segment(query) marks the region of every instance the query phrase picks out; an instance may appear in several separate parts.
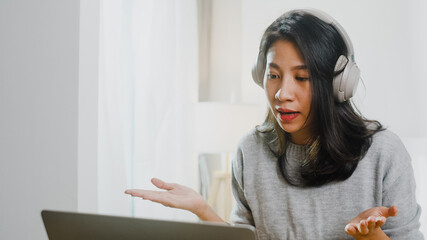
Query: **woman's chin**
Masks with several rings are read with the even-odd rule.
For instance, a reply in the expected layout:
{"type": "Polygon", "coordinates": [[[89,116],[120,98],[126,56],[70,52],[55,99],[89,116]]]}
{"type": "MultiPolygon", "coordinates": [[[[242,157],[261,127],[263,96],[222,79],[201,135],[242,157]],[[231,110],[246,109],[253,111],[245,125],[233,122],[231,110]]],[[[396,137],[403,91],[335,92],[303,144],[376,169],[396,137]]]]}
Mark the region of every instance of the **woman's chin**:
{"type": "Polygon", "coordinates": [[[297,132],[299,129],[297,125],[296,127],[296,124],[291,123],[287,123],[280,121],[279,120],[279,124],[282,129],[286,132],[290,134],[297,132]]]}

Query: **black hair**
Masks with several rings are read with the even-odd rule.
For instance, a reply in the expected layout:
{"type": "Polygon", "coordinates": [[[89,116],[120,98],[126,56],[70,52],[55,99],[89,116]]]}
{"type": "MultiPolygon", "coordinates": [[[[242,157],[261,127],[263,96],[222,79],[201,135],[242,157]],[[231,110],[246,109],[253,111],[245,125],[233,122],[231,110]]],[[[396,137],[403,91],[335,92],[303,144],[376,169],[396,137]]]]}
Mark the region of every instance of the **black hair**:
{"type": "Polygon", "coordinates": [[[308,13],[300,12],[295,12],[291,14],[284,14],[273,22],[266,30],[261,40],[260,49],[265,57],[269,49],[276,41],[281,40],[292,42],[299,50],[303,56],[309,72],[312,95],[310,114],[313,118],[311,122],[314,135],[309,141],[307,151],[307,159],[302,160],[299,169],[301,180],[297,180],[286,170],[286,142],[290,140],[289,134],[284,131],[277,122],[273,114],[269,111],[263,126],[267,127],[262,131],[272,131],[276,133],[278,141],[278,162],[281,173],[289,184],[297,186],[320,186],[333,181],[341,181],[350,177],[356,169],[359,162],[367,152],[372,142],[372,137],[375,133],[384,129],[378,121],[368,120],[360,114],[350,101],[340,102],[335,101],[333,91],[333,78],[342,71],[334,72],[335,64],[340,55],[347,55],[348,50],[342,37],[335,27],[308,13]]]}

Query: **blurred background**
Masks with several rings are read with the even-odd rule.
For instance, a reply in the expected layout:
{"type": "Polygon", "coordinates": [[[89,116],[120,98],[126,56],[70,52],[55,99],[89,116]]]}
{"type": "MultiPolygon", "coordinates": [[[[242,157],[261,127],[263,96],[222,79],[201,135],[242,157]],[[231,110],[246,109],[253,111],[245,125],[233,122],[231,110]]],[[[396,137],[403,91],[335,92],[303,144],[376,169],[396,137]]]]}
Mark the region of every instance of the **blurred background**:
{"type": "MultiPolygon", "coordinates": [[[[281,0],[134,0],[93,0],[89,1],[67,0],[0,0],[0,239],[47,239],[40,215],[41,209],[48,209],[188,221],[198,221],[191,213],[132,198],[122,193],[129,188],[153,189],[149,179],[156,177],[186,185],[201,192],[225,219],[233,202],[228,185],[229,165],[240,137],[265,119],[267,107],[263,91],[252,80],[250,71],[257,55],[262,33],[269,24],[287,10],[304,7],[318,8],[332,15],[346,30],[354,45],[356,60],[362,72],[362,80],[353,101],[367,118],[379,120],[389,129],[400,136],[412,158],[417,184],[417,198],[423,209],[427,208],[427,187],[422,185],[427,179],[424,173],[427,168],[427,112],[423,92],[427,90],[427,69],[424,65],[427,52],[427,14],[427,2],[422,0],[397,1],[281,0]]],[[[426,234],[427,216],[422,213],[422,231],[426,234]]]]}

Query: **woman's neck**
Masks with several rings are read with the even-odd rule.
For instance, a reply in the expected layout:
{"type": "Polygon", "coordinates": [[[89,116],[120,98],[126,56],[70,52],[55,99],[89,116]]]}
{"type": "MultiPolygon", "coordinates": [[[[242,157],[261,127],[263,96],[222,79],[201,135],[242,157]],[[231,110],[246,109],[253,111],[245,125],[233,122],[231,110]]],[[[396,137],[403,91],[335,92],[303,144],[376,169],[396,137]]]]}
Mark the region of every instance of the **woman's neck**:
{"type": "Polygon", "coordinates": [[[303,138],[291,135],[291,142],[297,145],[304,145],[308,144],[308,140],[305,138],[303,138]]]}
{"type": "Polygon", "coordinates": [[[297,145],[307,145],[310,141],[312,134],[312,130],[311,132],[307,126],[299,131],[294,133],[290,133],[290,138],[292,142],[293,143],[297,145]]]}

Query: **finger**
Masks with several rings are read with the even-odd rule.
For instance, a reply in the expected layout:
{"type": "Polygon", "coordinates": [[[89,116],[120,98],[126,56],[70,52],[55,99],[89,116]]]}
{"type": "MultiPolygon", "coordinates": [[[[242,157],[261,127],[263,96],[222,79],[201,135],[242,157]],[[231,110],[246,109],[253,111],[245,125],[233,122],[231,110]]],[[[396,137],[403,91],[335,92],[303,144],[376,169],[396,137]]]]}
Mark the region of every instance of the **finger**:
{"type": "Polygon", "coordinates": [[[353,236],[354,235],[358,232],[357,231],[356,227],[352,224],[347,224],[345,228],[345,232],[348,234],[353,236]]]}
{"type": "Polygon", "coordinates": [[[166,206],[171,206],[171,202],[172,202],[169,197],[167,192],[161,191],[146,190],[136,189],[129,189],[131,190],[126,190],[125,194],[126,193],[131,195],[134,197],[140,197],[144,199],[145,200],[147,200],[155,202],[160,203],[166,206]]]}
{"type": "Polygon", "coordinates": [[[394,216],[396,216],[398,212],[398,210],[397,206],[391,206],[388,210],[389,217],[394,216]]]}
{"type": "Polygon", "coordinates": [[[386,220],[386,218],[384,217],[376,217],[376,227],[381,227],[385,224],[386,220]]]}
{"type": "Polygon", "coordinates": [[[359,224],[358,223],[358,228],[359,232],[363,235],[365,235],[369,233],[368,224],[366,220],[361,220],[359,224]]]}
{"type": "Polygon", "coordinates": [[[128,189],[130,190],[126,190],[125,193],[130,195],[134,197],[140,197],[146,199],[147,197],[160,194],[162,192],[150,190],[134,189],[128,189]]]}
{"type": "Polygon", "coordinates": [[[390,206],[392,207],[387,208],[389,207],[380,207],[380,214],[385,217],[387,218],[389,217],[396,216],[398,211],[397,206],[390,206]]]}
{"type": "Polygon", "coordinates": [[[161,189],[168,190],[172,190],[174,188],[174,184],[170,183],[167,183],[157,178],[152,178],[151,181],[155,186],[161,189]]]}
{"type": "Polygon", "coordinates": [[[373,216],[369,216],[367,220],[368,226],[369,231],[372,231],[376,226],[376,218],[373,216]]]}
{"type": "Polygon", "coordinates": [[[138,196],[142,194],[144,191],[145,190],[139,189],[128,189],[123,193],[128,194],[134,196],[138,196]]]}

